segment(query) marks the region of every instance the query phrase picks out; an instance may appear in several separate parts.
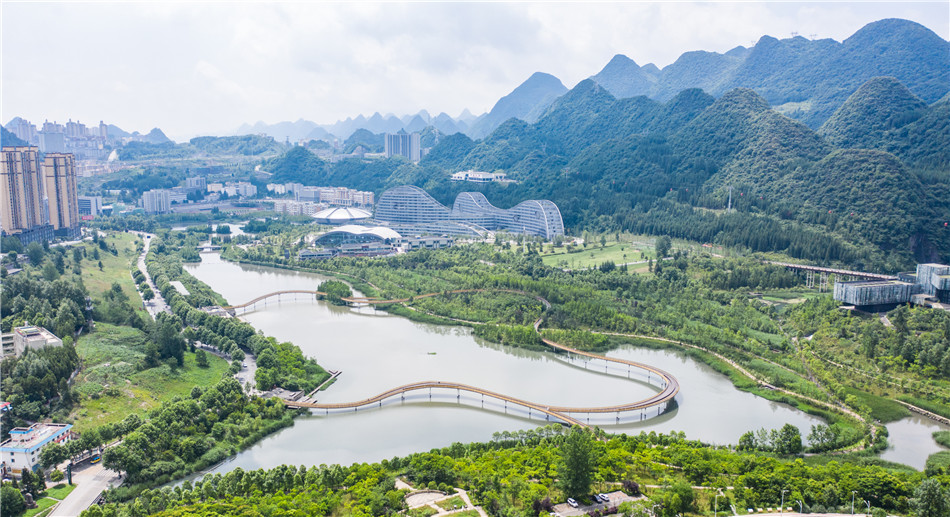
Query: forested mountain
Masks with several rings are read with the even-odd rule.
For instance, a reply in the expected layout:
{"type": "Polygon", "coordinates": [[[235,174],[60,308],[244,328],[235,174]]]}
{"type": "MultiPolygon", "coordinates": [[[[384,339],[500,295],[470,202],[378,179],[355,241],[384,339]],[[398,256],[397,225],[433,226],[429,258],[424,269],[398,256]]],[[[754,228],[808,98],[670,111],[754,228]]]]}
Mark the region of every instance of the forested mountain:
{"type": "Polygon", "coordinates": [[[944,99],[929,107],[894,78],[876,78],[863,85],[842,106],[819,130],[828,142],[842,148],[861,148],[885,150],[920,168],[946,170],[950,167],[950,101],[944,99]]]}
{"type": "Polygon", "coordinates": [[[558,203],[567,226],[573,231],[622,229],[744,246],[761,251],[778,250],[803,258],[896,270],[916,260],[947,260],[950,256],[950,238],[942,223],[950,219],[950,180],[946,172],[946,127],[947,101],[927,106],[899,92],[905,89],[893,79],[873,79],[837,115],[834,121],[851,121],[853,135],[869,134],[882,117],[855,116],[860,113],[897,114],[902,123],[885,133],[880,143],[860,142],[871,149],[844,149],[807,126],[772,109],[766,100],[750,89],[733,89],[717,99],[697,89],[684,90],[664,104],[642,96],[617,100],[593,80],[584,81],[555,101],[535,124],[512,118],[482,140],[474,141],[461,134],[444,137],[418,165],[392,161],[374,164],[372,173],[363,174],[358,163],[344,171],[332,166],[320,181],[377,191],[406,182],[426,188],[438,199],[448,204],[462,190],[481,190],[502,208],[528,198],[548,198],[558,203]],[[469,168],[506,171],[517,185],[478,185],[446,181],[449,173],[469,168]],[[882,104],[875,112],[860,107],[866,97],[882,104]],[[731,187],[734,213],[724,214],[731,187]],[[907,108],[920,117],[905,123],[907,108]],[[883,89],[893,93],[875,96],[868,93],[883,89]],[[936,168],[919,164],[943,164],[936,168]]]}
{"type": "Polygon", "coordinates": [[[282,152],[287,148],[269,136],[253,135],[223,137],[209,136],[196,137],[185,143],[177,144],[169,140],[163,142],[157,137],[152,138],[153,141],[132,141],[117,150],[119,160],[128,161],[161,158],[193,158],[201,155],[210,156],[272,156],[282,152]]]}
{"type": "Polygon", "coordinates": [[[646,94],[654,89],[659,75],[651,71],[657,67],[650,69],[645,67],[641,68],[636,62],[624,55],[620,54],[614,56],[602,70],[591,78],[618,98],[633,97],[646,94]]]}
{"type": "Polygon", "coordinates": [[[501,98],[486,115],[473,124],[468,134],[475,138],[480,138],[485,136],[509,119],[515,118],[530,122],[534,122],[557,98],[567,92],[567,88],[554,76],[540,72],[536,72],[509,94],[501,98]]]}
{"type": "Polygon", "coordinates": [[[887,19],[868,24],[853,35],[840,43],[830,39],[809,40],[800,36],[781,40],[765,35],[750,49],[738,47],[724,54],[700,51],[685,53],[675,62],[655,74],[653,68],[641,67],[625,56],[615,56],[603,70],[592,78],[617,97],[645,95],[665,102],[685,88],[700,88],[717,97],[735,88],[751,88],[776,109],[817,129],[863,83],[874,77],[893,76],[927,103],[935,102],[950,91],[950,44],[925,27],[907,20],[887,19]]]}

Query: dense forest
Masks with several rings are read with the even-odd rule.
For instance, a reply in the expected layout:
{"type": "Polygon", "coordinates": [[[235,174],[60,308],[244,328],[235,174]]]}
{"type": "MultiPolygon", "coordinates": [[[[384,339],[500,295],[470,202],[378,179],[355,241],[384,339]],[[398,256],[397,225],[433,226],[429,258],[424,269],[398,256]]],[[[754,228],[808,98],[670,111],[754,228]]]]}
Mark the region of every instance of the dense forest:
{"type": "Polygon", "coordinates": [[[245,471],[240,468],[177,486],[142,492],[134,501],[91,508],[82,517],[103,517],[156,514],[166,516],[201,515],[390,515],[407,509],[403,498],[408,490],[395,488],[397,476],[418,489],[435,489],[451,494],[457,488],[465,490],[474,503],[493,516],[534,516],[547,514],[570,493],[585,501],[590,492],[576,494],[568,469],[585,477],[579,484],[589,490],[612,492],[619,490],[636,497],[645,491],[652,500],[613,506],[606,514],[673,517],[678,514],[723,511],[730,507],[747,508],[777,507],[780,501],[791,502],[810,512],[847,512],[853,490],[867,498],[876,515],[914,510],[919,515],[940,515],[927,510],[943,511],[946,494],[936,479],[924,482],[922,474],[848,462],[814,462],[780,455],[733,451],[686,440],[680,436],[649,434],[594,437],[577,429],[570,431],[554,426],[531,431],[498,434],[492,443],[461,444],[371,464],[304,466],[282,466],[268,470],[245,471]],[[712,486],[714,490],[693,490],[691,486],[712,486]],[[575,460],[580,454],[588,460],[582,463],[575,460]],[[926,491],[936,489],[936,498],[926,491]]]}

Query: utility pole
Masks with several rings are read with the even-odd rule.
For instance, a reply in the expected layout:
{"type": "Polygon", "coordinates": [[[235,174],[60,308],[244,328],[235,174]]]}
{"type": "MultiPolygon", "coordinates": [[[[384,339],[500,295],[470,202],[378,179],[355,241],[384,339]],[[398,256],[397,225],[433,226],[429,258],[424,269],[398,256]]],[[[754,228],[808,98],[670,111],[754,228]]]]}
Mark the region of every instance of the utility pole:
{"type": "Polygon", "coordinates": [[[857,491],[852,491],[851,513],[853,516],[854,512],[854,499],[856,492],[857,491]]]}
{"type": "Polygon", "coordinates": [[[780,513],[780,515],[784,515],[784,497],[785,493],[789,490],[783,489],[781,493],[780,513]]]}

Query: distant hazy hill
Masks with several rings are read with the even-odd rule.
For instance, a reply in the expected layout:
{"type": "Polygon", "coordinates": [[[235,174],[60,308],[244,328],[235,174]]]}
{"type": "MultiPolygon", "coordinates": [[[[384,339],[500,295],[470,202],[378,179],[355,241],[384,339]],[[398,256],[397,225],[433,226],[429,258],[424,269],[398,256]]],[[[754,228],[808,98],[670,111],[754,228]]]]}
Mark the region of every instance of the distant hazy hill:
{"type": "Polygon", "coordinates": [[[649,69],[645,67],[641,68],[636,62],[624,55],[620,54],[614,56],[608,64],[597,74],[590,78],[602,86],[618,98],[646,95],[653,91],[659,76],[654,71],[656,67],[649,69]]]}
{"type": "Polygon", "coordinates": [[[272,136],[249,135],[221,137],[208,136],[192,138],[189,142],[191,146],[206,154],[215,155],[232,155],[255,156],[267,154],[275,154],[283,151],[285,147],[277,142],[272,136]]]}
{"type": "Polygon", "coordinates": [[[173,142],[165,135],[161,129],[157,128],[154,128],[147,134],[141,137],[143,141],[153,144],[159,144],[173,142]]]}
{"type": "Polygon", "coordinates": [[[765,35],[750,49],[738,47],[725,54],[701,51],[685,52],[677,61],[656,73],[654,68],[640,67],[624,56],[616,56],[594,78],[616,97],[643,95],[666,101],[684,89],[697,87],[717,96],[735,88],[752,88],[776,109],[813,127],[818,127],[863,83],[877,76],[893,76],[925,102],[935,102],[950,91],[950,44],[925,27],[907,20],[887,19],[868,24],[841,43],[829,39],[809,40],[800,36],[781,40],[765,35]]]}
{"type": "Polygon", "coordinates": [[[444,112],[433,118],[425,109],[418,113],[399,117],[391,114],[383,115],[377,112],[368,118],[362,115],[325,125],[319,125],[315,122],[302,119],[292,122],[287,121],[274,124],[258,122],[253,125],[243,124],[235,134],[264,134],[272,136],[281,143],[288,139],[292,142],[303,140],[324,140],[329,141],[336,137],[345,140],[361,129],[373,134],[394,133],[403,130],[410,132],[419,132],[430,126],[435,126],[442,134],[450,134],[467,131],[470,125],[476,118],[466,109],[457,120],[444,112]]]}
{"type": "Polygon", "coordinates": [[[555,76],[537,71],[509,94],[498,100],[489,113],[473,124],[468,134],[474,138],[481,138],[492,131],[510,118],[516,118],[529,122],[533,122],[560,96],[567,92],[567,88],[555,76]]]}
{"type": "Polygon", "coordinates": [[[292,141],[298,141],[310,137],[311,133],[319,126],[315,123],[301,118],[294,122],[286,121],[273,124],[269,124],[259,121],[253,125],[245,124],[238,129],[237,134],[241,135],[254,134],[266,134],[272,136],[274,139],[282,142],[289,138],[292,141]]]}
{"type": "Polygon", "coordinates": [[[22,140],[2,126],[0,126],[0,146],[25,146],[30,144],[22,140]]]}

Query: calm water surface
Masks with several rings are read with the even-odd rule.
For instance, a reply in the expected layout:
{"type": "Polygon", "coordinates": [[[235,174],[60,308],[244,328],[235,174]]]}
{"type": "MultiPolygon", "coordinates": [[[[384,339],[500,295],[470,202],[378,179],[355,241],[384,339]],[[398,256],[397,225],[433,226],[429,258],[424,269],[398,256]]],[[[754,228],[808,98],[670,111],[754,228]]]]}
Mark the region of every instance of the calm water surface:
{"type": "MultiPolygon", "coordinates": [[[[532,352],[488,343],[473,336],[467,328],[421,324],[369,308],[337,307],[302,296],[269,302],[242,316],[255,327],[280,340],[293,342],[327,369],[343,371],[333,386],[317,398],[323,402],[341,402],[365,398],[399,385],[423,380],[461,382],[541,404],[584,406],[612,405],[646,398],[659,390],[635,374],[628,381],[625,370],[606,375],[603,362],[573,363],[551,353],[532,352]]],[[[277,432],[218,468],[220,470],[266,468],[286,463],[311,465],[376,461],[461,442],[488,441],[495,432],[527,429],[546,424],[543,417],[486,400],[483,405],[478,397],[435,391],[431,403],[426,392],[386,403],[383,407],[343,413],[316,412],[297,419],[293,427],[277,432]]],[[[624,433],[684,431],[688,437],[718,444],[735,443],[743,432],[763,427],[775,429],[789,422],[801,428],[803,438],[820,419],[735,389],[728,379],[707,366],[675,352],[628,347],[610,352],[611,356],[643,362],[671,372],[682,384],[676,407],[659,416],[640,421],[640,414],[629,414],[618,425],[613,414],[590,420],[611,432],[624,433]]],[[[221,261],[219,254],[202,254],[202,262],[185,267],[235,305],[269,292],[291,289],[315,290],[326,278],[321,275],[221,261]]],[[[902,456],[904,448],[895,442],[895,430],[891,430],[894,452],[902,456]]],[[[584,421],[587,415],[573,415],[584,421]]]]}

